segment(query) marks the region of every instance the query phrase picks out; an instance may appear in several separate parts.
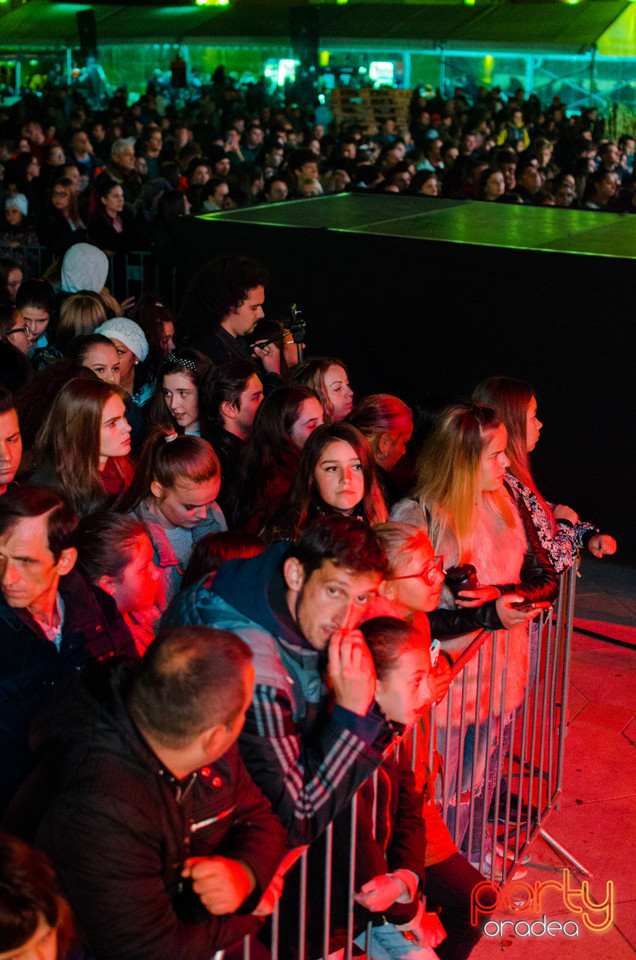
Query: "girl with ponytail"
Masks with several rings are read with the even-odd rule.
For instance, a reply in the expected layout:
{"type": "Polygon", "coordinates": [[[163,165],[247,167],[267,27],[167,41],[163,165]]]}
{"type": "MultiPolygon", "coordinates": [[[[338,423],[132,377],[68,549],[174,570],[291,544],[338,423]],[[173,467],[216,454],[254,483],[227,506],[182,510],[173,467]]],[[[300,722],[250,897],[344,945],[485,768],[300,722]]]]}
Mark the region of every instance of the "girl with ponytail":
{"type": "Polygon", "coordinates": [[[189,435],[178,435],[167,427],[158,426],[151,433],[144,445],[132,483],[116,505],[118,512],[128,514],[145,523],[153,546],[154,562],[162,571],[163,589],[159,591],[158,603],[162,611],[178,590],[195,543],[207,534],[227,530],[225,518],[216,500],[220,490],[221,476],[219,461],[211,445],[202,438],[189,435]]]}

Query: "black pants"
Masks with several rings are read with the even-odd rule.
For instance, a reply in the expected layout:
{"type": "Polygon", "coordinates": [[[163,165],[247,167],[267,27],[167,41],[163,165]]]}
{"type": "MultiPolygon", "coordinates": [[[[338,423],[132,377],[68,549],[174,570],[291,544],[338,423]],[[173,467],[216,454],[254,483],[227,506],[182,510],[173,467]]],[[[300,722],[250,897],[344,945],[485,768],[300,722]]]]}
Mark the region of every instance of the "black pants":
{"type": "MultiPolygon", "coordinates": [[[[435,950],[440,960],[466,960],[482,935],[479,923],[476,927],[471,925],[471,895],[474,887],[485,878],[458,852],[439,863],[425,868],[425,891],[428,911],[438,910],[442,924],[447,934],[446,938],[435,950]]],[[[481,892],[480,900],[485,901],[485,891],[481,892]]],[[[493,906],[495,897],[493,890],[493,906]]]]}

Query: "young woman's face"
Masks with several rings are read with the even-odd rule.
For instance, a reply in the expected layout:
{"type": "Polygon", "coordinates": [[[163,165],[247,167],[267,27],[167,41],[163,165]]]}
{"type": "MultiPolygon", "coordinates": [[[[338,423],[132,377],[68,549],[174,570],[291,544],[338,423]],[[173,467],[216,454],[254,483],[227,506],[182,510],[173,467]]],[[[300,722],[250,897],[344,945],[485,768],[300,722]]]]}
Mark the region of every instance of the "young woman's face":
{"type": "Polygon", "coordinates": [[[70,191],[66,186],[58,185],[53,188],[51,199],[52,205],[59,211],[63,212],[68,209],[70,201],[70,191]]]}
{"type": "Polygon", "coordinates": [[[526,442],[527,452],[532,452],[540,438],[540,431],[543,425],[537,418],[537,403],[536,399],[533,395],[529,402],[527,410],[526,433],[526,442]]]}
{"type": "Polygon", "coordinates": [[[120,378],[124,383],[133,371],[137,358],[133,352],[121,341],[113,337],[111,339],[119,358],[120,372],[120,378]]]}
{"type": "Polygon", "coordinates": [[[184,373],[175,373],[164,376],[162,388],[164,400],[167,408],[178,425],[186,432],[190,429],[196,429],[199,420],[198,389],[194,381],[184,373]]]}
{"type": "Polygon", "coordinates": [[[436,197],[439,193],[439,184],[436,177],[430,177],[421,185],[419,193],[423,195],[436,197]]]}
{"type": "Polygon", "coordinates": [[[20,947],[0,952],[0,960],[56,960],[58,953],[57,931],[48,924],[44,917],[40,915],[38,925],[32,936],[20,947]]]}
{"type": "Polygon", "coordinates": [[[404,455],[406,451],[406,445],[411,439],[413,432],[413,422],[410,417],[406,417],[394,426],[392,433],[385,435],[385,439],[381,451],[385,455],[378,460],[379,464],[385,471],[390,471],[404,455]]]}
{"type": "Polygon", "coordinates": [[[159,570],[153,561],[153,550],[152,545],[147,535],[142,533],[132,552],[132,558],[125,568],[120,577],[114,584],[113,596],[121,613],[145,609],[153,605],[156,597],[158,581],[161,575],[159,570]]]}
{"type": "Polygon", "coordinates": [[[296,419],[289,436],[293,444],[297,450],[301,450],[309,436],[317,427],[323,423],[324,419],[322,407],[317,398],[309,397],[302,402],[299,407],[296,419]]]}
{"type": "Polygon", "coordinates": [[[15,303],[18,290],[22,283],[23,279],[23,275],[21,269],[17,267],[9,271],[7,283],[7,289],[10,302],[15,303]]]}
{"type": "Polygon", "coordinates": [[[175,350],[174,338],[174,324],[168,321],[161,324],[161,336],[159,342],[160,349],[163,355],[167,355],[175,350]]]}
{"type": "Polygon", "coordinates": [[[484,199],[492,201],[495,200],[505,192],[505,183],[503,173],[496,171],[498,172],[493,172],[486,182],[484,190],[484,199]]]}
{"type": "Polygon", "coordinates": [[[238,415],[236,419],[237,424],[242,431],[249,433],[255,418],[257,410],[264,398],[262,382],[255,373],[248,378],[245,388],[241,393],[238,408],[238,415]]]}
{"type": "Polygon", "coordinates": [[[44,333],[49,325],[50,315],[48,311],[31,306],[25,305],[22,311],[24,322],[29,326],[30,334],[31,346],[34,347],[39,339],[44,333]]]}
{"type": "Polygon", "coordinates": [[[110,216],[114,216],[123,210],[124,202],[124,196],[122,186],[116,185],[110,190],[106,196],[101,198],[101,200],[107,212],[110,216]]]}
{"type": "Polygon", "coordinates": [[[362,464],[356,452],[348,442],[337,440],[326,445],[320,456],[314,472],[314,476],[318,492],[324,503],[339,513],[349,514],[364,497],[364,480],[362,464]]]}
{"type": "Polygon", "coordinates": [[[394,577],[389,576],[384,582],[382,589],[389,599],[397,605],[406,616],[414,612],[431,612],[437,608],[444,580],[444,575],[441,565],[436,565],[432,546],[423,544],[404,554],[406,560],[397,566],[394,577]]]}
{"type": "Polygon", "coordinates": [[[30,329],[26,323],[22,314],[20,311],[15,311],[11,328],[5,334],[5,338],[17,349],[24,354],[28,355],[32,347],[32,343],[30,329]]]}
{"type": "Polygon", "coordinates": [[[331,409],[331,419],[338,421],[348,416],[353,406],[353,392],[350,387],[347,374],[343,367],[339,365],[331,365],[324,375],[324,391],[331,409]]]}
{"type": "Polygon", "coordinates": [[[100,463],[104,465],[108,458],[125,456],[130,453],[131,443],[130,436],[131,428],[126,419],[124,402],[117,395],[113,395],[105,402],[102,412],[100,434],[100,463]]]}
{"type": "Polygon", "coordinates": [[[9,207],[5,209],[5,216],[7,221],[10,226],[19,226],[22,222],[24,218],[23,212],[15,207],[9,207]]]}
{"type": "Polygon", "coordinates": [[[88,349],[82,362],[82,366],[92,370],[97,375],[100,380],[116,384],[120,384],[120,363],[117,351],[113,344],[96,344],[88,349]]]}
{"type": "Polygon", "coordinates": [[[510,465],[505,453],[507,442],[507,432],[503,424],[490,434],[490,438],[482,451],[480,462],[480,489],[482,493],[500,490],[503,486],[506,468],[510,465]]]}
{"type": "Polygon", "coordinates": [[[422,636],[422,642],[416,646],[409,647],[401,653],[396,666],[385,675],[384,679],[377,681],[376,696],[377,701],[382,710],[389,719],[404,724],[407,728],[414,726],[425,710],[433,701],[433,695],[428,682],[431,668],[428,639],[422,636]]]}
{"type": "Polygon", "coordinates": [[[160,522],[167,528],[181,527],[187,529],[193,529],[197,524],[206,519],[209,507],[215,502],[220,490],[220,476],[200,483],[195,483],[183,478],[178,479],[172,488],[163,488],[155,480],[151,486],[151,492],[155,498],[160,522]]]}

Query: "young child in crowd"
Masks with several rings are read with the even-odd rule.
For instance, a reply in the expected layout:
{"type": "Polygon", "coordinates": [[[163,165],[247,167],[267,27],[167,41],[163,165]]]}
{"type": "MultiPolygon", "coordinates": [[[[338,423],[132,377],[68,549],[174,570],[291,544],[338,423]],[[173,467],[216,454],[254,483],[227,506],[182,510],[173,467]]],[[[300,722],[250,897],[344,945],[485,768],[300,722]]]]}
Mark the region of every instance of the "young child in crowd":
{"type": "Polygon", "coordinates": [[[118,512],[131,515],[145,524],[153,547],[153,561],[160,568],[162,578],[156,602],[162,611],[178,590],[196,542],[208,533],[226,530],[227,526],[223,514],[216,501],[220,488],[220,467],[218,459],[209,443],[199,437],[177,434],[159,426],[152,431],[144,446],[130,487],[115,505],[118,512]]]}

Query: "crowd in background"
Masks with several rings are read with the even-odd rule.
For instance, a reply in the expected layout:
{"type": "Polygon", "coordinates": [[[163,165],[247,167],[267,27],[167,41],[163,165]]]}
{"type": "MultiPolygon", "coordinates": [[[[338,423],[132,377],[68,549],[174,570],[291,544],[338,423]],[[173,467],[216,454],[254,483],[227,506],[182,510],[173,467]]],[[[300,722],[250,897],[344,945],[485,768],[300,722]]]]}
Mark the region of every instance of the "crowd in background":
{"type": "MultiPolygon", "coordinates": [[[[309,843],[311,893],[305,941],[311,958],[323,957],[321,847],[328,824],[335,828],[330,957],[342,956],[349,842],[357,844],[355,930],[384,917],[404,950],[404,933],[448,960],[468,957],[481,933],[470,921],[470,901],[484,847],[501,878],[505,855],[468,814],[479,798],[485,819],[495,795],[484,763],[501,742],[532,678],[532,619],[555,597],[558,576],[583,546],[600,558],[617,544],[567,506],[547,504],[533,480],[529,457],[542,430],[533,387],[504,377],[483,379],[472,396],[433,412],[424,444],[411,409],[397,396],[355,397],[344,358],[297,355],[303,328],[266,317],[267,267],[246,257],[227,255],[205,264],[191,279],[176,317],[157,294],[120,304],[106,286],[110,253],[170,239],[170,218],[200,210],[348,189],[418,193],[430,181],[450,196],[480,196],[495,172],[503,197],[532,203],[528,169],[545,195],[599,153],[601,170],[584,175],[595,187],[608,169],[631,190],[630,139],[605,145],[589,112],[570,125],[558,104],[543,116],[532,99],[507,105],[509,121],[495,122],[491,100],[414,103],[410,131],[385,128],[371,139],[354,129],[332,136],[296,107],[272,115],[265,103],[256,110],[220,89],[201,97],[195,116],[159,115],[152,93],[128,109],[121,97],[97,117],[76,99],[67,114],[58,102],[20,103],[3,118],[5,205],[18,251],[28,258],[28,243],[43,241],[57,256],[49,276],[31,275],[29,260],[0,259],[0,742],[4,767],[0,800],[8,829],[49,854],[79,926],[73,947],[71,913],[42,854],[5,835],[0,838],[0,952],[48,943],[47,958],[206,958],[258,932],[283,888],[278,865],[285,849],[309,843]],[[506,650],[507,688],[493,659],[497,736],[474,760],[475,795],[469,798],[460,772],[450,770],[452,840],[436,801],[436,771],[403,741],[424,734],[430,705],[446,698],[453,661],[481,628],[493,632],[493,648],[506,650]],[[352,841],[349,802],[359,787],[360,825],[352,841]]],[[[479,687],[468,674],[461,714],[448,719],[466,766],[480,726],[479,687]]],[[[294,957],[295,915],[282,897],[282,955],[294,957]]]]}
{"type": "Polygon", "coordinates": [[[200,88],[196,100],[171,102],[151,80],[147,93],[128,106],[126,92],[118,91],[103,110],[92,109],[81,91],[46,85],[41,96],[28,94],[9,108],[0,107],[0,200],[3,216],[0,228],[0,248],[42,244],[54,259],[79,239],[88,239],[110,254],[149,248],[160,256],[170,250],[170,222],[173,217],[349,191],[416,195],[604,211],[636,212],[636,196],[633,189],[634,131],[626,129],[615,142],[604,135],[605,123],[594,106],[570,116],[557,96],[549,106],[519,89],[505,99],[499,89],[478,88],[470,98],[459,87],[450,99],[417,89],[413,92],[407,126],[401,127],[395,119],[386,119],[370,134],[358,123],[335,124],[327,107],[303,108],[268,95],[262,83],[239,88],[216,71],[215,82],[200,88]]]}

